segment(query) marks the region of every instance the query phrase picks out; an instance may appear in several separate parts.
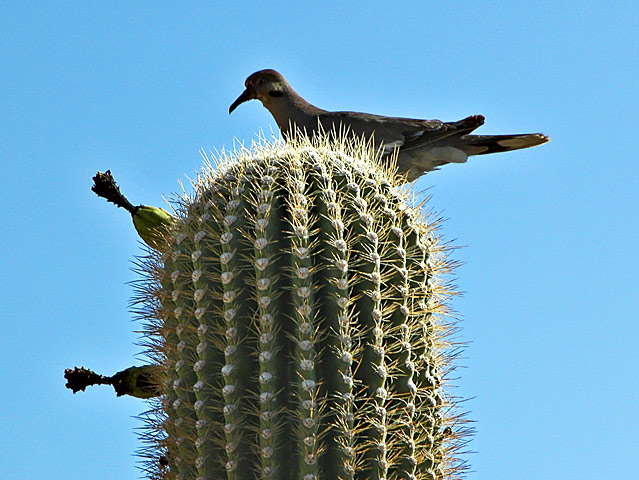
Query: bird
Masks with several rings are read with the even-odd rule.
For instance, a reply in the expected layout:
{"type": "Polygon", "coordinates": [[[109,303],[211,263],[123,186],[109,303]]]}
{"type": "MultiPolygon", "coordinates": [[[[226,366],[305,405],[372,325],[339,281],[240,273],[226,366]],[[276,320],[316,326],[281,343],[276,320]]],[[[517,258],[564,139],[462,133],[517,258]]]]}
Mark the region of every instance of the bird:
{"type": "Polygon", "coordinates": [[[241,104],[254,99],[258,99],[274,118],[283,137],[287,139],[301,132],[310,135],[329,132],[341,133],[371,140],[385,158],[396,154],[397,171],[409,182],[416,180],[422,175],[448,163],[464,163],[469,156],[495,153],[527,148],[543,144],[551,139],[542,133],[502,135],[473,135],[469,134],[484,123],[485,117],[481,115],[473,115],[455,122],[394,117],[347,111],[327,111],[310,104],[293,89],[281,73],[271,69],[264,69],[251,74],[245,81],[245,91],[229,106],[229,115],[241,104]]]}

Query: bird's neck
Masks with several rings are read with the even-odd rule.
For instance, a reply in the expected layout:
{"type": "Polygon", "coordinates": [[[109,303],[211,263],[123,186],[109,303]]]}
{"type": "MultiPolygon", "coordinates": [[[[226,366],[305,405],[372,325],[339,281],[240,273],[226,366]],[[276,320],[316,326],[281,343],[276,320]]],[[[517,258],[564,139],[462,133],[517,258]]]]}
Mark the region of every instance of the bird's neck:
{"type": "Polygon", "coordinates": [[[287,134],[296,127],[302,130],[313,131],[317,128],[317,116],[327,112],[307,102],[292,89],[283,97],[274,99],[272,101],[266,102],[264,106],[268,109],[276,121],[281,132],[287,134]]]}

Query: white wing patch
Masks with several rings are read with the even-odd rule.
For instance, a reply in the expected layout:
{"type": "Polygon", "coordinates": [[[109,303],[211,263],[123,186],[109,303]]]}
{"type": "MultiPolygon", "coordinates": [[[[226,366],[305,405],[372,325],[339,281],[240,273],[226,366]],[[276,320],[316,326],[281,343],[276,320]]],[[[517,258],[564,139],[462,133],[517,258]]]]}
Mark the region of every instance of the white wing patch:
{"type": "Polygon", "coordinates": [[[383,150],[384,155],[388,155],[392,153],[397,148],[399,148],[404,145],[404,141],[400,140],[397,140],[392,142],[384,143],[383,150]]]}

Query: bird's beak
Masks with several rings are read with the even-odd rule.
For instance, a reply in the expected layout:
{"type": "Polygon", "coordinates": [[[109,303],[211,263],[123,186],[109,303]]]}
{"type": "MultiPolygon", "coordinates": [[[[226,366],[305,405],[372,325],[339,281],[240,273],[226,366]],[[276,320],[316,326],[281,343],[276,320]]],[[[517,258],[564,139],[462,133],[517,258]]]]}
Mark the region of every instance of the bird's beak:
{"type": "Polygon", "coordinates": [[[255,90],[251,87],[247,87],[245,91],[233,102],[229,109],[229,115],[241,104],[245,102],[253,99],[257,99],[257,95],[255,90]]]}

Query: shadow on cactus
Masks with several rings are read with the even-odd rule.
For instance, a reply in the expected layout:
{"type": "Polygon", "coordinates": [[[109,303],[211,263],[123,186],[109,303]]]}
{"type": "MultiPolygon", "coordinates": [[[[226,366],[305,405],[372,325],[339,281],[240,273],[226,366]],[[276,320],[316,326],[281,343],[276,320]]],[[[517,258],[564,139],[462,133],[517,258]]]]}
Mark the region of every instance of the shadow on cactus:
{"type": "MultiPolygon", "coordinates": [[[[436,233],[438,223],[427,216],[389,166],[380,166],[378,155],[366,143],[298,140],[293,143],[262,143],[208,163],[193,184],[195,194],[174,200],[175,216],[157,222],[165,230],[149,244],[157,249],[138,259],[137,269],[143,278],[136,283],[135,313],[143,322],[142,343],[152,365],[125,370],[116,375],[128,394],[151,399],[141,453],[150,479],[271,479],[276,480],[393,479],[445,479],[458,477],[466,466],[458,457],[470,433],[452,398],[444,389],[458,346],[449,341],[455,325],[446,303],[451,295],[449,250],[436,233]]],[[[79,371],[80,384],[115,383],[108,378],[79,371]]]]}

